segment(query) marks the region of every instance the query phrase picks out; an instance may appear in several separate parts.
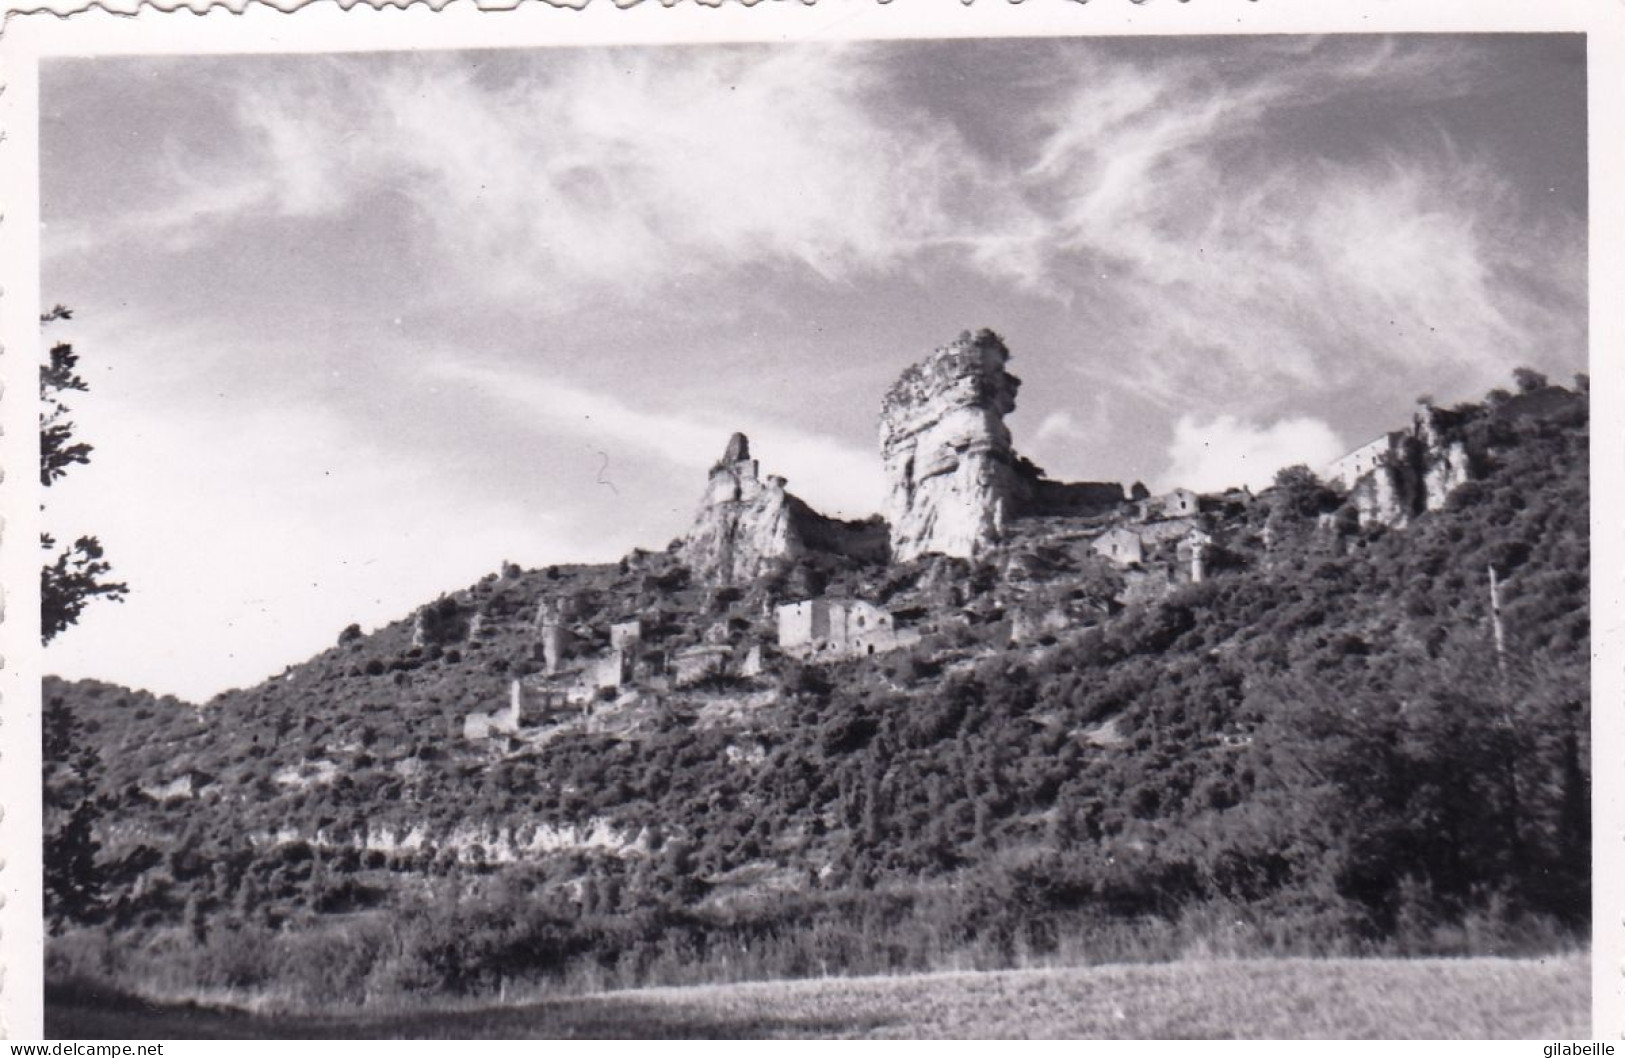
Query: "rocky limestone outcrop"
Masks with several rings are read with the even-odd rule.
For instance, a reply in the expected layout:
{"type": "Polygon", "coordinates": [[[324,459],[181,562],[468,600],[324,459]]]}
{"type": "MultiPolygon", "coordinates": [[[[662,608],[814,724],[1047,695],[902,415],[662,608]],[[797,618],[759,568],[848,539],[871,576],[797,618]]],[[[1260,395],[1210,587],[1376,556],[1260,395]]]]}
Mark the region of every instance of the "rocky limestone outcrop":
{"type": "Polygon", "coordinates": [[[1005,368],[1011,354],[999,335],[986,330],[967,332],[905,371],[882,400],[880,439],[887,489],[884,505],[893,561],[907,561],[927,553],[975,559],[1006,539],[1009,521],[1035,515],[1093,515],[1116,508],[1129,499],[1121,484],[1105,482],[1060,482],[1048,480],[1041,469],[1015,452],[1004,417],[1014,411],[1020,380],[1005,368]]]}
{"type": "Polygon", "coordinates": [[[1381,524],[1399,529],[1424,512],[1442,509],[1453,489],[1470,479],[1470,465],[1465,443],[1452,436],[1439,409],[1429,406],[1416,414],[1410,429],[1389,433],[1385,450],[1374,468],[1357,479],[1349,489],[1362,525],[1381,524]]]}
{"type": "Polygon", "coordinates": [[[761,477],[758,461],[751,457],[748,438],[737,432],[729,440],[721,460],[710,470],[706,490],[692,526],[683,539],[679,557],[699,581],[719,585],[746,584],[810,551],[828,552],[867,562],[885,560],[885,528],[877,523],[853,523],[825,517],[786,490],[786,479],[780,476],[761,477]]]}
{"type": "Polygon", "coordinates": [[[892,560],[904,562],[929,552],[968,558],[980,555],[1004,538],[1007,522],[1031,494],[1031,484],[1019,466],[1003,416],[1014,411],[1020,380],[1005,369],[1010,355],[1001,338],[986,329],[973,335],[967,332],[905,371],[882,400],[880,440],[887,490],[882,511],[889,524],[892,560]]]}
{"type": "Polygon", "coordinates": [[[730,584],[748,581],[760,575],[772,561],[800,554],[803,545],[794,529],[789,495],[782,477],[761,478],[757,461],[750,456],[748,439],[738,432],[730,438],[721,460],[712,467],[696,519],[684,540],[681,557],[698,578],[708,582],[730,584]]]}
{"type": "Polygon", "coordinates": [[[1425,456],[1423,475],[1423,500],[1426,510],[1437,510],[1443,507],[1449,495],[1456,487],[1469,479],[1469,465],[1466,447],[1462,441],[1450,438],[1442,427],[1438,410],[1429,406],[1425,411],[1417,415],[1414,430],[1425,456]]]}
{"type": "Polygon", "coordinates": [[[928,553],[977,558],[1006,538],[1008,522],[1019,517],[1044,514],[1089,515],[1112,509],[1128,501],[1121,484],[1097,482],[1064,483],[1047,480],[1042,470],[1016,453],[1003,418],[1015,409],[1020,380],[1005,369],[1011,354],[1000,337],[986,329],[961,336],[903,372],[882,400],[880,441],[887,488],[882,521],[850,522],[825,517],[786,491],[783,477],[763,477],[743,434],[731,437],[721,459],[710,471],[706,493],[678,556],[702,583],[745,584],[810,552],[834,553],[859,562],[908,561],[928,553]]]}

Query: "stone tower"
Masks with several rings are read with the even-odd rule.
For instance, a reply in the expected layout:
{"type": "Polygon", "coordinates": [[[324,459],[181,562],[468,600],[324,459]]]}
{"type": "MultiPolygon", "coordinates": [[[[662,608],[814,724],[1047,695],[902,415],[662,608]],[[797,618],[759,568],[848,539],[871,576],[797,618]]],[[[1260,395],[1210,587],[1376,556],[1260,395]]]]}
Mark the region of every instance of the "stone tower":
{"type": "Polygon", "coordinates": [[[562,599],[546,598],[539,603],[534,628],[537,639],[536,650],[543,662],[545,674],[552,675],[558,672],[567,656],[573,637],[569,627],[569,605],[562,599]]]}

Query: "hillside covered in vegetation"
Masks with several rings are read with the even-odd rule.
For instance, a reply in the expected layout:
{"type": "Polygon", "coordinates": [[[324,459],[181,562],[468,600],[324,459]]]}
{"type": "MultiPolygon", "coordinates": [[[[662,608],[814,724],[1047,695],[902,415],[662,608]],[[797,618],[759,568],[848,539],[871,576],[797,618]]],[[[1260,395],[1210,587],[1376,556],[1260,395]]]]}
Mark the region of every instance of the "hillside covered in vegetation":
{"type": "Polygon", "coordinates": [[[327,651],[261,685],[194,705],[98,683],[46,680],[49,974],[172,996],[256,989],[308,1007],[448,991],[481,995],[517,983],[589,986],[1170,957],[1191,950],[1260,954],[1530,953],[1585,942],[1590,904],[1588,413],[1584,392],[1532,387],[1450,409],[1443,419],[1470,458],[1474,477],[1401,529],[1362,522],[1346,491],[1294,467],[1268,491],[1201,498],[1216,541],[1205,578],[1180,578],[1172,541],[1124,569],[1090,547],[1100,523],[1082,515],[1030,519],[985,560],[922,557],[894,566],[826,553],[803,555],[744,587],[709,587],[682,565],[679,549],[635,553],[617,565],[502,571],[373,633],[346,628],[327,651]],[[537,606],[564,593],[580,601],[581,650],[604,650],[613,623],[636,616],[664,651],[772,643],[774,605],[809,597],[865,599],[911,617],[922,635],[902,649],[818,664],[770,653],[757,671],[549,706],[506,738],[465,738],[468,714],[502,709],[516,680],[540,679],[537,606]]]}

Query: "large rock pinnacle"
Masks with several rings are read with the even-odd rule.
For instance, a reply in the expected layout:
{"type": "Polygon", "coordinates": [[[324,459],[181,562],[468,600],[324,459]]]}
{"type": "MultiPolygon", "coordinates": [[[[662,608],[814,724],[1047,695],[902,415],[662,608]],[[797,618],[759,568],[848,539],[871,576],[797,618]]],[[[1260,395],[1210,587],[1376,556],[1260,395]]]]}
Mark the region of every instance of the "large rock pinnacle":
{"type": "Polygon", "coordinates": [[[1010,353],[998,335],[986,330],[967,333],[906,370],[887,393],[881,406],[880,441],[887,487],[884,514],[890,526],[891,558],[903,562],[928,552],[975,558],[1002,539],[1006,523],[1024,503],[1032,486],[1018,465],[1004,417],[1014,410],[1019,380],[1005,369],[1010,353]]]}

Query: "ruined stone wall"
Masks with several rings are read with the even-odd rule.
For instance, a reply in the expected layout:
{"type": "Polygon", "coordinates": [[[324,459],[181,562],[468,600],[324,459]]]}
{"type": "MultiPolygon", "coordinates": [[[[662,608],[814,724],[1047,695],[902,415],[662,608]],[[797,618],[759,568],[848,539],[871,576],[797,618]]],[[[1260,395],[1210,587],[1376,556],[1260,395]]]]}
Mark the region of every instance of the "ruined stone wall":
{"type": "Polygon", "coordinates": [[[594,663],[590,670],[590,677],[593,685],[600,689],[618,689],[633,681],[633,660],[629,654],[620,650],[611,650],[607,655],[594,663]]]}
{"type": "Polygon", "coordinates": [[[610,644],[612,649],[631,653],[637,651],[641,646],[643,634],[643,624],[641,620],[632,620],[613,624],[610,629],[610,644]]]}
{"type": "Polygon", "coordinates": [[[1038,515],[1086,515],[1099,514],[1118,508],[1128,501],[1127,493],[1121,483],[1103,482],[1079,482],[1067,483],[1039,480],[1031,490],[1031,513],[1038,515]]]}
{"type": "Polygon", "coordinates": [[[807,649],[814,643],[829,638],[829,616],[827,603],[821,600],[807,600],[802,602],[780,606],[777,611],[778,641],[781,649],[791,652],[807,649]]]}
{"type": "Polygon", "coordinates": [[[1179,488],[1166,494],[1160,498],[1160,509],[1163,517],[1174,518],[1196,515],[1199,511],[1199,497],[1189,489],[1179,488]]]}
{"type": "Polygon", "coordinates": [[[845,521],[827,517],[817,512],[792,494],[789,498],[792,524],[805,550],[835,554],[865,563],[884,563],[889,556],[889,534],[887,525],[882,520],[845,521]]]}
{"type": "Polygon", "coordinates": [[[732,653],[729,648],[717,645],[692,647],[678,652],[672,657],[672,676],[674,684],[679,687],[687,686],[700,682],[709,677],[724,674],[727,670],[732,653]]]}
{"type": "Polygon", "coordinates": [[[1103,534],[1094,541],[1092,547],[1095,552],[1120,566],[1132,565],[1143,561],[1143,541],[1138,533],[1124,529],[1113,529],[1103,534]]]}

